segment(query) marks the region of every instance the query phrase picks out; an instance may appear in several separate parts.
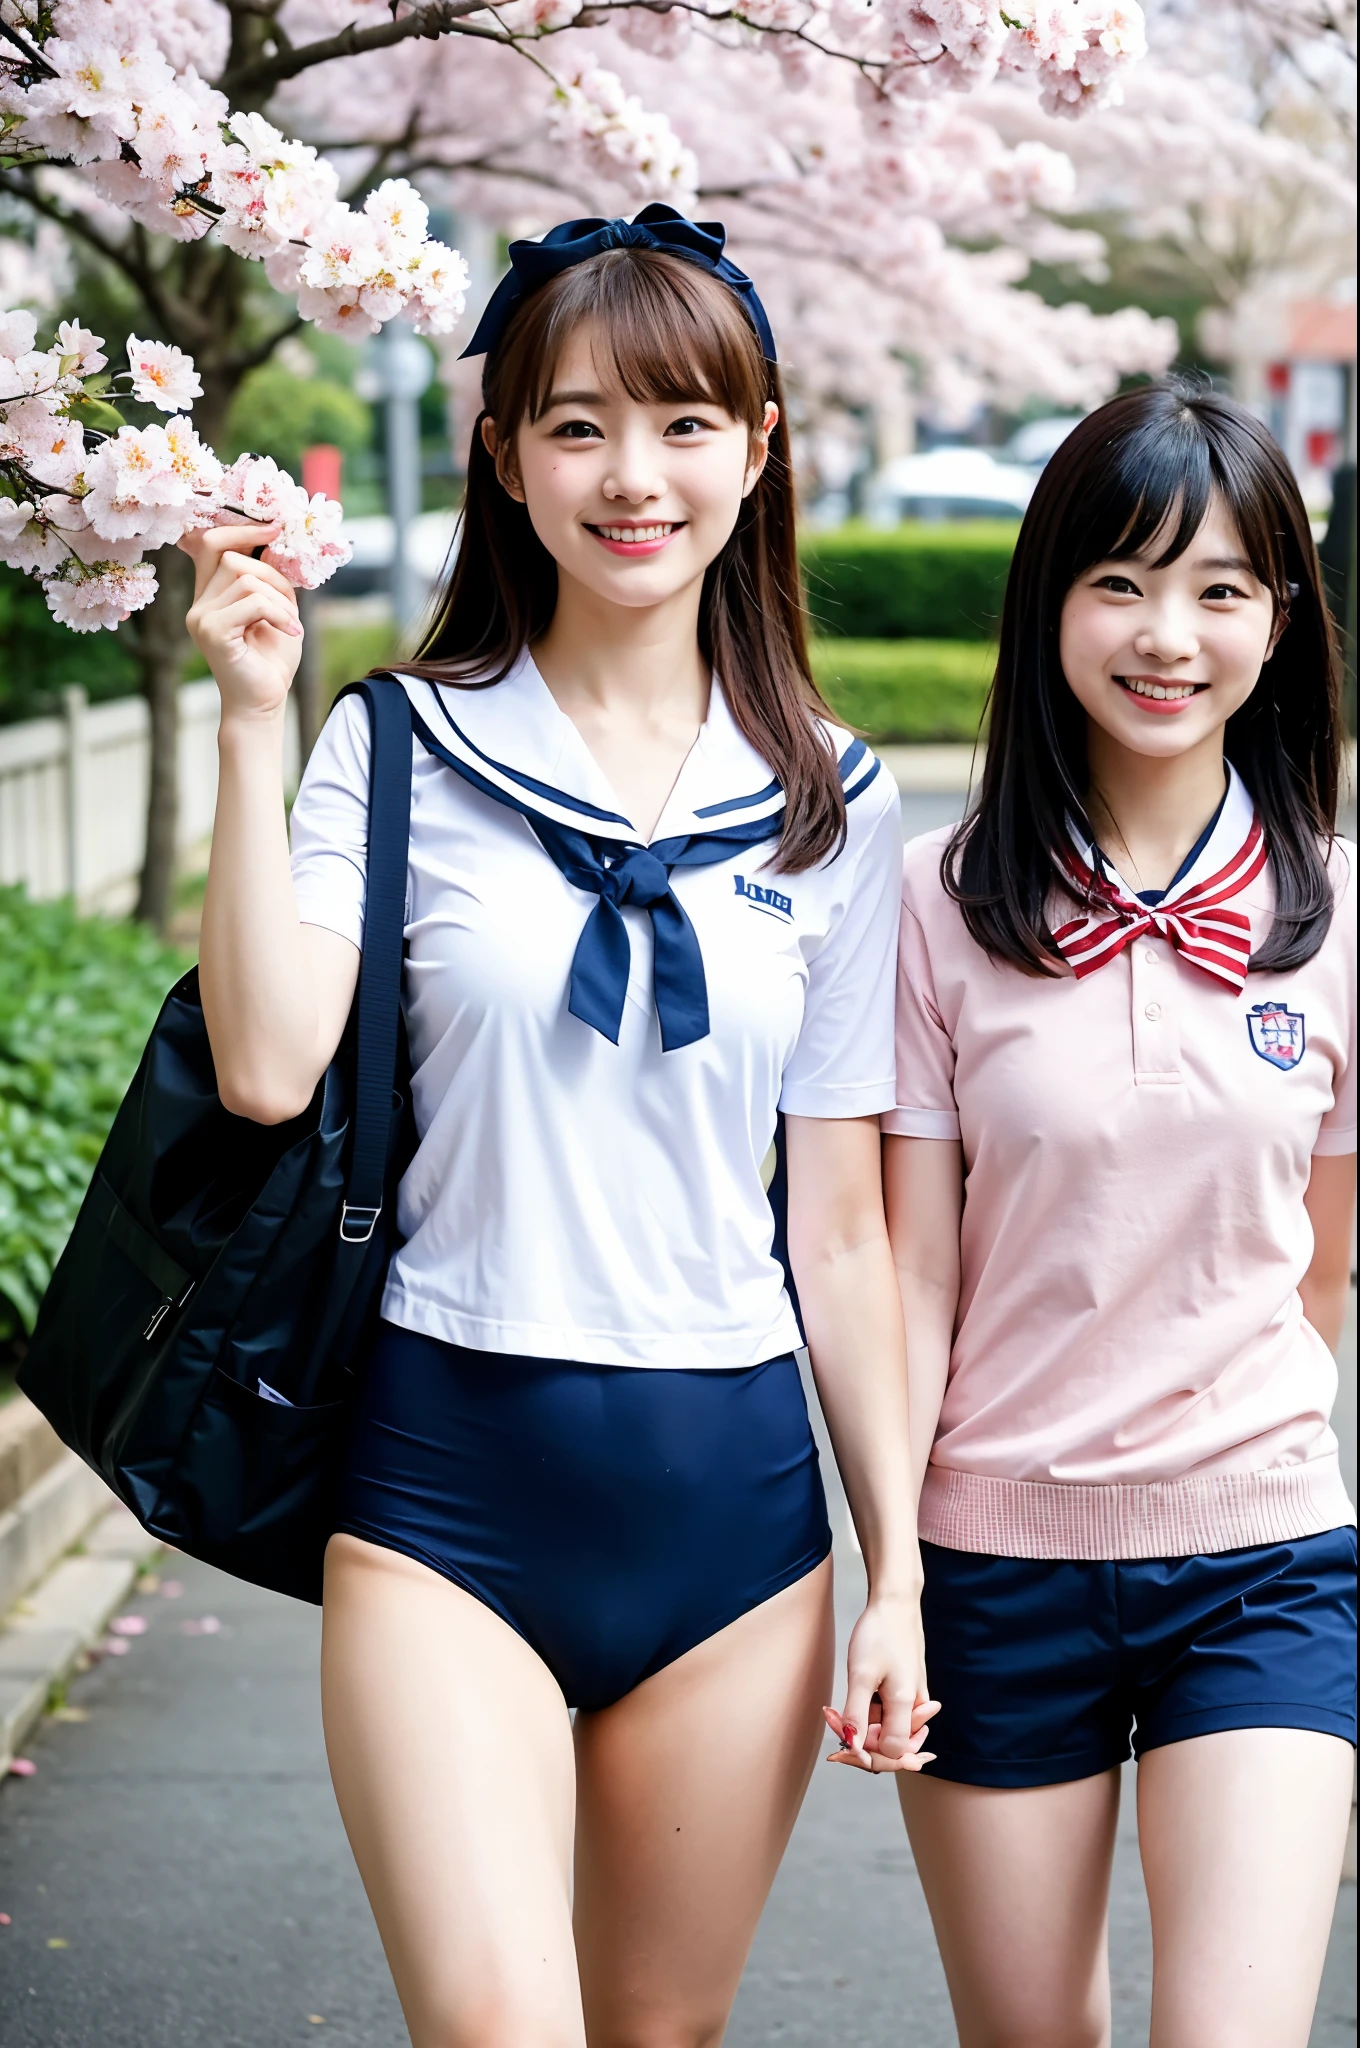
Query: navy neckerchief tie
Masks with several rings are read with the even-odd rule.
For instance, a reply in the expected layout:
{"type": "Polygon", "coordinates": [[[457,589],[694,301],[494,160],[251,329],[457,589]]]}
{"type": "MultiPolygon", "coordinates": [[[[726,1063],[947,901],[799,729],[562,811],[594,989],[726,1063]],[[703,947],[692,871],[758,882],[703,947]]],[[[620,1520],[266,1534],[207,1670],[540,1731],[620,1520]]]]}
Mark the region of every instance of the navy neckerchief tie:
{"type": "MultiPolygon", "coordinates": [[[[476,788],[525,817],[566,881],[600,899],[587,919],[573,957],[568,1005],[570,1013],[618,1044],[631,965],[631,947],[622,907],[632,905],[649,912],[654,938],[654,993],[663,1051],[677,1050],[707,1036],[710,1027],[705,971],[696,932],[670,885],[673,869],[725,862],[743,849],[779,836],[785,800],[777,780],[751,795],[703,807],[693,815],[725,821],[703,830],[641,845],[629,821],[492,760],[472,743],[440,702],[447,730],[437,737],[412,707],[412,728],[423,746],[476,788]]],[[[854,739],[837,762],[847,803],[870,784],[880,766],[863,741],[854,739]]]]}

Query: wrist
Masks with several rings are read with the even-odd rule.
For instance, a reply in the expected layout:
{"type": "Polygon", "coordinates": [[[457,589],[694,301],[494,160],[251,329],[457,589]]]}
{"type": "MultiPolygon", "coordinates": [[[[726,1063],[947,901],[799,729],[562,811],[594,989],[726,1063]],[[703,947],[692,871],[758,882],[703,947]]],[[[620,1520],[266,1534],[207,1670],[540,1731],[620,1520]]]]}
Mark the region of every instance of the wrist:
{"type": "Polygon", "coordinates": [[[923,1589],[923,1573],[918,1565],[914,1572],[898,1570],[889,1575],[869,1575],[867,1603],[878,1606],[902,1605],[915,1607],[919,1605],[923,1589]]]}
{"type": "Polygon", "coordinates": [[[222,710],[217,737],[219,753],[225,756],[236,752],[281,751],[286,725],[286,700],[272,709],[222,710]]]}

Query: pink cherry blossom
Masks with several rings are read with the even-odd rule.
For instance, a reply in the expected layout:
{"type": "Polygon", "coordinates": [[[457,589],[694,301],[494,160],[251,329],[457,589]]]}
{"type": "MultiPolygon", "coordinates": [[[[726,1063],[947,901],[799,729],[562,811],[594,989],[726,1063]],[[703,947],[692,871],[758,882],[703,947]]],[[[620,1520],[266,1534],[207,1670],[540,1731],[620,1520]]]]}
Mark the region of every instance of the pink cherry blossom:
{"type": "Polygon", "coordinates": [[[191,359],[175,346],[157,341],[143,341],[130,334],[126,345],[134,395],[165,412],[178,412],[188,409],[202,394],[202,385],[191,359]]]}
{"type": "Polygon", "coordinates": [[[0,358],[15,358],[26,355],[33,350],[36,337],[37,323],[34,314],[22,309],[0,310],[0,358]]]}
{"type": "MultiPolygon", "coordinates": [[[[129,566],[106,562],[89,566],[68,564],[62,573],[43,582],[47,605],[58,622],[78,632],[91,632],[115,626],[150,603],[157,589],[155,575],[149,564],[140,563],[129,566]]],[[[107,1654],[126,1654],[129,1646],[125,1637],[112,1636],[102,1645],[107,1654]]]]}
{"type": "MultiPolygon", "coordinates": [[[[75,321],[65,320],[58,324],[56,350],[64,361],[70,361],[74,373],[80,377],[94,374],[106,367],[108,359],[102,352],[103,337],[92,333],[75,321]]],[[[0,353],[6,353],[3,335],[0,331],[0,353]]]]}

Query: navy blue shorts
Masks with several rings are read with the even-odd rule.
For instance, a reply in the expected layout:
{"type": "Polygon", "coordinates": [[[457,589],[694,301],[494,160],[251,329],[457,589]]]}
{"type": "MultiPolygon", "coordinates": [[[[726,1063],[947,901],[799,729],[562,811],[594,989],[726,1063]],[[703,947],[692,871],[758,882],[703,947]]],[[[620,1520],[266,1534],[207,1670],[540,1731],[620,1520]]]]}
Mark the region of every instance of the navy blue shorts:
{"type": "Polygon", "coordinates": [[[363,1381],[337,1528],[418,1560],[477,1597],[519,1633],[547,1665],[573,1708],[600,1709],[816,1567],[832,1547],[821,1476],[796,1361],[787,1355],[743,1371],[619,1368],[472,1351],[384,1323],[363,1381]]]}
{"type": "Polygon", "coordinates": [[[1068,1782],[1111,1769],[1133,1754],[1209,1733],[1248,1727],[1292,1727],[1356,1741],[1357,1545],[1354,1527],[1302,1539],[1186,1558],[1104,1562],[1021,1559],[922,1545],[925,1566],[924,1621],[929,1683],[942,1709],[931,1725],[929,1775],[985,1787],[1027,1787],[1068,1782]]]}

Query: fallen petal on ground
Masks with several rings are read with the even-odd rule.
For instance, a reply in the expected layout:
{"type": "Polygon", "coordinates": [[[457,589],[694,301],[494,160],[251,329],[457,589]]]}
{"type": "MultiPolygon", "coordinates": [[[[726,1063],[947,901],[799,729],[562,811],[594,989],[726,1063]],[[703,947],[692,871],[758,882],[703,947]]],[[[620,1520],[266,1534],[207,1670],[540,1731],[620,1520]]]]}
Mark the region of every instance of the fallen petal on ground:
{"type": "Polygon", "coordinates": [[[219,1619],[211,1614],[197,1619],[187,1619],[178,1625],[181,1633],[192,1636],[203,1635],[213,1636],[221,1632],[223,1625],[219,1619]]]}
{"type": "Polygon", "coordinates": [[[139,1614],[129,1614],[114,1618],[109,1624],[111,1632],[117,1635],[129,1637],[139,1636],[147,1632],[149,1625],[147,1618],[139,1614]]]}
{"type": "Polygon", "coordinates": [[[36,1763],[25,1757],[14,1757],[8,1765],[9,1774],[17,1777],[26,1778],[36,1775],[37,1769],[36,1763]]]}

